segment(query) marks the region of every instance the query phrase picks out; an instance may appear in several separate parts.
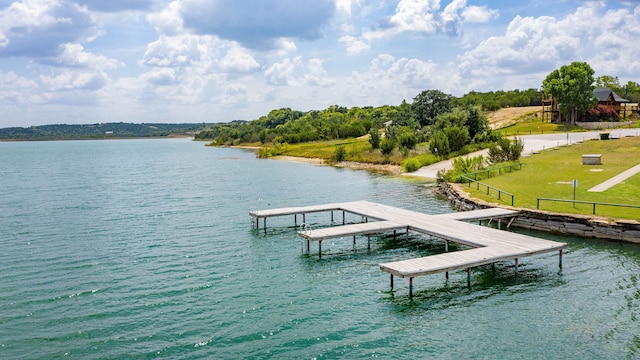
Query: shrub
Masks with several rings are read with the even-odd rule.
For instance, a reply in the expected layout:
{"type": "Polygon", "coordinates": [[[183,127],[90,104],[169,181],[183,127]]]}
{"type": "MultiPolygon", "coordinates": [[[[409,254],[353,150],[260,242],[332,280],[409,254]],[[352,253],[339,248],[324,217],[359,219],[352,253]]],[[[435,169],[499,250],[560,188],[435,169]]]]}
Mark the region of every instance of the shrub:
{"type": "Polygon", "coordinates": [[[381,139],[379,131],[380,130],[376,128],[372,128],[369,132],[370,137],[369,140],[370,145],[371,143],[372,149],[378,149],[380,146],[381,139]]]}
{"type": "Polygon", "coordinates": [[[489,148],[488,158],[491,163],[497,163],[509,161],[516,161],[520,159],[522,152],[524,148],[524,144],[522,140],[517,138],[512,141],[506,138],[500,138],[496,143],[492,144],[489,148]]]}
{"type": "Polygon", "coordinates": [[[421,167],[421,165],[420,161],[416,158],[411,158],[404,160],[402,165],[404,172],[413,172],[417,170],[421,167]]]}
{"type": "Polygon", "coordinates": [[[391,153],[395,147],[395,143],[392,139],[388,138],[385,138],[381,141],[380,145],[380,149],[383,155],[387,155],[391,154],[391,153]]]}
{"type": "Polygon", "coordinates": [[[448,140],[450,151],[457,151],[461,149],[467,142],[469,134],[467,127],[451,126],[444,129],[446,135],[448,140]]]}
{"type": "Polygon", "coordinates": [[[409,149],[414,149],[418,141],[417,136],[412,132],[402,132],[398,137],[398,141],[402,147],[409,149]]]}
{"type": "Polygon", "coordinates": [[[429,146],[430,151],[437,156],[446,157],[450,152],[449,142],[445,132],[441,130],[438,130],[434,132],[431,140],[429,146]]]}
{"type": "Polygon", "coordinates": [[[335,150],[334,155],[334,159],[336,162],[340,162],[345,160],[346,158],[346,151],[344,146],[338,146],[335,150]]]}

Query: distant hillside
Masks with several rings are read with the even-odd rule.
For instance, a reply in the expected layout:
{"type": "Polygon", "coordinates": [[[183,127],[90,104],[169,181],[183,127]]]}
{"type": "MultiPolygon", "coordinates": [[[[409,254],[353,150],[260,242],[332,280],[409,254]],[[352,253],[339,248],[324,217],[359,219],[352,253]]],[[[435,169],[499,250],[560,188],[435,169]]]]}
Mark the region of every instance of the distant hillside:
{"type": "Polygon", "coordinates": [[[527,115],[534,116],[541,116],[542,108],[541,106],[525,106],[523,107],[509,107],[486,113],[487,115],[489,126],[493,129],[498,129],[515,123],[519,120],[524,120],[527,115]]]}
{"type": "Polygon", "coordinates": [[[122,123],[105,123],[101,124],[75,125],[58,124],[54,125],[33,126],[27,128],[19,127],[13,127],[0,129],[0,140],[61,140],[84,139],[130,138],[163,137],[174,135],[193,135],[198,131],[204,128],[205,124],[201,123],[197,124],[144,124],[122,123]]]}

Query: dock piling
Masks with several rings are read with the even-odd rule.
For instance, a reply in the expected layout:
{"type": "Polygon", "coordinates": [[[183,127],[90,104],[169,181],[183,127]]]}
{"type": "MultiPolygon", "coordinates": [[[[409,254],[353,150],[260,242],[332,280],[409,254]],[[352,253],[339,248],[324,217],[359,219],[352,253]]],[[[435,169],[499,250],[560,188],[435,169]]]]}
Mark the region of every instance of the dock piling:
{"type": "Polygon", "coordinates": [[[560,249],[559,252],[559,268],[562,269],[562,261],[563,249],[560,249]]]}

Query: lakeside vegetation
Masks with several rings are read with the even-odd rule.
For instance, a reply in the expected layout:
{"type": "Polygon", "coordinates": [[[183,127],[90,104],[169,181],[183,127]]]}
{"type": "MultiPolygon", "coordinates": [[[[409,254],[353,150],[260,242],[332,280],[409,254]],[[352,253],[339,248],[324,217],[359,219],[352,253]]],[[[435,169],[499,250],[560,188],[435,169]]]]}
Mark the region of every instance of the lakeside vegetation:
{"type": "MultiPolygon", "coordinates": [[[[533,209],[537,208],[537,198],[551,198],[573,200],[573,180],[577,180],[576,199],[582,201],[637,205],[637,193],[640,186],[640,176],[634,176],[603,192],[588,192],[589,189],[637,165],[640,158],[640,137],[626,137],[612,140],[590,140],[583,143],[546,150],[521,160],[523,164],[522,169],[504,173],[500,176],[483,179],[483,183],[508,192],[514,195],[514,206],[533,209]],[[602,155],[602,165],[582,165],[582,154],[597,153],[602,155]]],[[[543,201],[540,206],[541,210],[556,212],[589,215],[593,215],[593,206],[589,204],[577,204],[557,202],[543,201]]],[[[604,217],[630,219],[640,219],[640,209],[621,207],[603,206],[597,205],[596,215],[604,217]]],[[[486,188],[478,190],[474,186],[468,187],[463,188],[474,197],[491,203],[504,204],[494,197],[486,195],[486,188]]]]}

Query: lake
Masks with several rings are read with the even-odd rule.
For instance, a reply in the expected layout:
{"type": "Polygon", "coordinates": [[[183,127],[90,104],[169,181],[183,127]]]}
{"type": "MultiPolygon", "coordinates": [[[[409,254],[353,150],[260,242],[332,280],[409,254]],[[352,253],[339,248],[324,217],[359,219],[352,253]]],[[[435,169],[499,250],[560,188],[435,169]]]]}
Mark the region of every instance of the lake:
{"type": "MultiPolygon", "coordinates": [[[[323,256],[304,255],[292,216],[269,219],[266,231],[253,229],[249,210],[367,200],[432,214],[452,212],[447,202],[434,196],[431,188],[419,182],[366,172],[293,162],[257,159],[252,151],[210,147],[185,139],[74,141],[0,143],[0,358],[138,359],[333,358],[391,358],[480,359],[511,358],[615,359],[640,357],[640,246],[636,245],[528,232],[524,233],[568,243],[560,271],[556,252],[522,259],[516,275],[511,261],[473,269],[471,288],[466,285],[466,271],[452,272],[447,282],[443,273],[414,279],[414,297],[409,299],[407,282],[397,278],[395,291],[390,291],[388,274],[380,271],[377,264],[443,252],[444,242],[421,235],[373,237],[371,250],[367,252],[366,237],[353,246],[350,238],[323,242],[323,256]]],[[[328,214],[307,215],[307,221],[317,227],[330,224],[328,214]]],[[[349,216],[347,222],[360,222],[360,218],[349,216]]]]}

